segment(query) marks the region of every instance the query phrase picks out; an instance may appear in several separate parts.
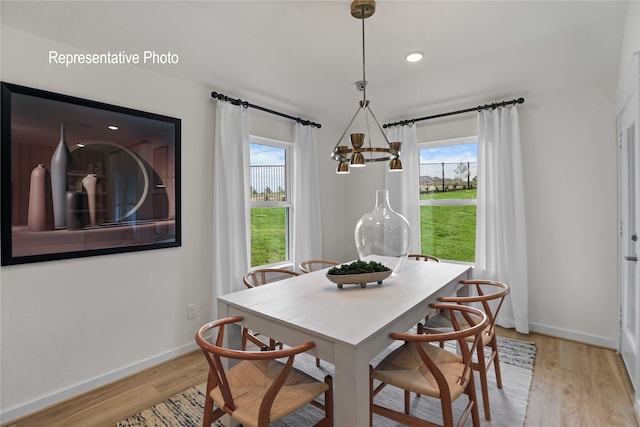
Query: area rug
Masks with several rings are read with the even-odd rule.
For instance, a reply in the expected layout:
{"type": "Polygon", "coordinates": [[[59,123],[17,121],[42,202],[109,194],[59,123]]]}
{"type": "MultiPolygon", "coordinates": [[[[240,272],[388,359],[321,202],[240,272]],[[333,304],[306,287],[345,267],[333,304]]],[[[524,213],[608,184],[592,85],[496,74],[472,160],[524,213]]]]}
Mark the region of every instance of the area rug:
{"type": "MultiPolygon", "coordinates": [[[[524,424],[536,350],[535,344],[506,338],[498,337],[499,353],[501,362],[503,385],[502,389],[497,389],[493,368],[488,374],[492,420],[485,421],[481,402],[479,402],[481,424],[486,427],[516,427],[524,424]]],[[[204,401],[205,384],[203,384],[178,394],[142,412],[117,423],[117,427],[192,427],[201,426],[204,401]]],[[[314,407],[308,406],[297,412],[286,417],[272,425],[276,427],[299,427],[313,424],[322,417],[322,413],[314,407]]],[[[423,396],[412,398],[412,414],[437,422],[441,422],[439,402],[423,396]]],[[[333,374],[333,365],[322,360],[320,369],[316,367],[314,357],[303,354],[296,358],[295,366],[321,380],[326,374],[333,374]]],[[[392,387],[387,387],[376,396],[376,401],[402,411],[403,399],[402,392],[392,387]]],[[[375,427],[398,427],[402,425],[375,414],[373,422],[375,427]]],[[[454,419],[459,418],[466,399],[462,396],[454,405],[454,419]]],[[[373,366],[396,347],[392,345],[372,361],[373,366]]],[[[479,378],[476,373],[476,386],[478,390],[478,399],[482,400],[479,385],[479,378]]],[[[466,424],[471,425],[470,418],[466,424]]]]}

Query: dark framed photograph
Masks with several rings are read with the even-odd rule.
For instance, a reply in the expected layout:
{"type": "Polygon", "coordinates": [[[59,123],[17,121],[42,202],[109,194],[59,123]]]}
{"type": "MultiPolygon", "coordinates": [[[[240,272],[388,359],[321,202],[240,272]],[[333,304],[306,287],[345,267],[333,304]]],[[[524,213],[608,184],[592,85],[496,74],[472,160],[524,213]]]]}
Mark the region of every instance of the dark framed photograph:
{"type": "Polygon", "coordinates": [[[2,82],[1,119],[1,175],[2,265],[19,264],[181,246],[180,200],[180,157],[181,119],[2,82]]]}

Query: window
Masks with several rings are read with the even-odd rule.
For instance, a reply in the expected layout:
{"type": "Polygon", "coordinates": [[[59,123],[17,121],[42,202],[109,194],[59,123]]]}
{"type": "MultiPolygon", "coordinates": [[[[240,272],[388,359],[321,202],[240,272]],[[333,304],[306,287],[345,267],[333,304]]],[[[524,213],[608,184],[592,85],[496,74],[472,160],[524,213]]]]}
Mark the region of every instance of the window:
{"type": "Polygon", "coordinates": [[[420,160],[420,214],[421,252],[446,260],[452,260],[473,263],[475,259],[477,173],[477,137],[455,139],[419,144],[420,160]]]}
{"type": "Polygon", "coordinates": [[[251,219],[251,267],[285,263],[290,260],[289,235],[290,212],[292,207],[290,193],[290,163],[289,158],[290,144],[260,137],[250,136],[250,180],[251,184],[250,193],[251,219]]]}

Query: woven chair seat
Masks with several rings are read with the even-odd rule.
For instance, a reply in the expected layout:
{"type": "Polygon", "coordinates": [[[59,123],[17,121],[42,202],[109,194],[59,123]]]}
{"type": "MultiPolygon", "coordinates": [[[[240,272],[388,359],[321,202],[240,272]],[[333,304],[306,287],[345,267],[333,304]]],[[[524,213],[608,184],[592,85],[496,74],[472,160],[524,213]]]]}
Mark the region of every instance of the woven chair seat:
{"type": "MultiPolygon", "coordinates": [[[[260,405],[267,391],[283,367],[281,363],[271,360],[264,360],[256,361],[244,360],[227,371],[227,377],[236,408],[233,412],[233,418],[247,427],[256,427],[260,405]]],[[[306,405],[321,395],[328,389],[328,385],[294,368],[290,373],[275,399],[271,411],[270,419],[275,420],[283,417],[306,405]]],[[[216,404],[221,408],[224,404],[224,400],[218,387],[211,391],[211,396],[216,404]]]]}
{"type": "MultiPolygon", "coordinates": [[[[440,398],[440,390],[434,376],[424,363],[413,344],[406,343],[389,355],[379,363],[373,373],[373,378],[406,390],[433,397],[440,398]]],[[[464,392],[471,370],[467,370],[464,383],[460,380],[465,367],[462,357],[431,344],[423,343],[421,345],[428,355],[438,366],[445,377],[449,386],[452,400],[456,399],[464,392]]]]}

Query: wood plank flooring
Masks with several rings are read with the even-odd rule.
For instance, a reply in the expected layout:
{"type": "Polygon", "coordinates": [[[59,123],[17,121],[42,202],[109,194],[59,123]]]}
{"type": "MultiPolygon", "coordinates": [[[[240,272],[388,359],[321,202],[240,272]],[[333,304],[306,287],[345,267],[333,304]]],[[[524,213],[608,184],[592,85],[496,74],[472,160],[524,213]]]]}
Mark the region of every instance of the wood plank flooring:
{"type": "Polygon", "coordinates": [[[536,343],[537,349],[529,401],[525,423],[525,427],[610,427],[638,427],[638,423],[633,406],[633,389],[619,354],[611,350],[533,333],[526,335],[500,328],[497,335],[536,343]]]}
{"type": "MultiPolygon", "coordinates": [[[[537,334],[521,335],[512,330],[500,329],[498,333],[502,336],[537,343],[537,352],[525,427],[562,427],[566,426],[595,427],[639,427],[633,408],[633,390],[619,355],[610,350],[537,334]]],[[[206,381],[207,365],[200,351],[193,352],[79,396],[5,425],[2,427],[56,427],[60,426],[97,427],[114,427],[117,421],[148,408],[185,389],[206,381]]]]}
{"type": "Polygon", "coordinates": [[[206,382],[208,369],[206,361],[200,350],[197,350],[169,361],[78,396],[2,426],[22,427],[114,427],[116,422],[150,407],[194,385],[206,382]]]}

